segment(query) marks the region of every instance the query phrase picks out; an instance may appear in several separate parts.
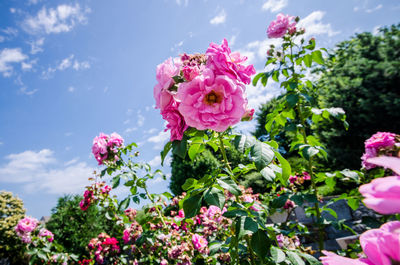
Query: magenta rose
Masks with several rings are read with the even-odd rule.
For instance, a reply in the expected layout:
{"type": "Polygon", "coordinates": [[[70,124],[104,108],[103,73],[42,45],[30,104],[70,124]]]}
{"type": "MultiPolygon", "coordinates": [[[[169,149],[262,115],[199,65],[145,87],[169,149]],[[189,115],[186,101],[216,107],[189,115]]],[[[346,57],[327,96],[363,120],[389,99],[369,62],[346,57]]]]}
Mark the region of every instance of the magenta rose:
{"type": "Polygon", "coordinates": [[[342,257],[330,252],[324,251],[323,252],[326,256],[320,258],[324,265],[335,265],[358,264],[381,265],[390,265],[400,263],[400,221],[393,221],[384,224],[378,229],[369,230],[363,233],[360,237],[360,243],[366,258],[362,259],[351,259],[342,257]]]}
{"type": "Polygon", "coordinates": [[[209,47],[206,52],[208,58],[207,63],[207,67],[213,70],[215,74],[225,75],[236,81],[244,83],[249,84],[251,80],[251,76],[255,74],[256,72],[252,64],[247,66],[241,64],[247,60],[247,56],[242,56],[237,52],[232,53],[229,47],[226,39],[224,39],[221,45],[211,43],[209,47]]]}
{"type": "Polygon", "coordinates": [[[162,109],[172,100],[172,96],[169,90],[175,83],[172,77],[179,75],[181,63],[179,58],[174,59],[168,58],[167,60],[157,66],[156,73],[156,78],[158,82],[155,86],[153,91],[154,97],[156,101],[156,108],[162,109]]]}
{"type": "Polygon", "coordinates": [[[289,30],[292,31],[293,27],[295,31],[295,27],[296,23],[295,21],[295,17],[287,15],[280,13],[279,15],[278,13],[276,20],[272,21],[269,26],[267,30],[267,34],[269,38],[280,38],[284,36],[289,30]]]}
{"type": "Polygon", "coordinates": [[[96,160],[97,160],[99,165],[103,164],[103,160],[107,159],[108,155],[107,146],[107,141],[109,137],[109,136],[103,133],[100,133],[100,135],[95,137],[93,141],[92,150],[93,155],[94,155],[96,160]]]}
{"type": "Polygon", "coordinates": [[[376,150],[379,148],[390,147],[391,147],[395,144],[395,140],[396,134],[388,132],[378,132],[375,134],[370,138],[365,141],[365,148],[372,148],[376,150]]]}
{"type": "Polygon", "coordinates": [[[205,70],[202,76],[198,76],[191,81],[180,84],[177,96],[180,101],[179,110],[185,120],[187,125],[195,128],[199,130],[211,129],[219,132],[223,132],[229,127],[239,122],[246,111],[247,101],[244,94],[244,86],[237,83],[225,75],[219,75],[214,78],[212,74],[205,70]]]}
{"type": "Polygon", "coordinates": [[[44,228],[42,228],[39,232],[39,237],[44,237],[46,238],[48,242],[52,242],[54,239],[54,234],[50,231],[44,228]]]}
{"type": "Polygon", "coordinates": [[[22,219],[17,223],[16,230],[22,233],[27,233],[31,232],[36,228],[38,224],[38,220],[34,218],[30,217],[26,217],[22,219]]]}
{"type": "Polygon", "coordinates": [[[108,140],[107,146],[114,150],[114,152],[117,152],[116,147],[122,147],[124,142],[124,140],[118,133],[114,132],[113,132],[108,140]]]}
{"type": "Polygon", "coordinates": [[[166,130],[170,130],[170,141],[179,140],[181,140],[183,136],[184,132],[188,127],[188,126],[185,121],[185,120],[179,111],[177,107],[179,104],[175,102],[174,104],[171,104],[163,110],[161,112],[162,118],[168,122],[166,130]]]}
{"type": "Polygon", "coordinates": [[[193,234],[192,238],[192,242],[194,246],[195,249],[198,250],[204,249],[208,245],[208,241],[203,237],[197,234],[193,234]]]}

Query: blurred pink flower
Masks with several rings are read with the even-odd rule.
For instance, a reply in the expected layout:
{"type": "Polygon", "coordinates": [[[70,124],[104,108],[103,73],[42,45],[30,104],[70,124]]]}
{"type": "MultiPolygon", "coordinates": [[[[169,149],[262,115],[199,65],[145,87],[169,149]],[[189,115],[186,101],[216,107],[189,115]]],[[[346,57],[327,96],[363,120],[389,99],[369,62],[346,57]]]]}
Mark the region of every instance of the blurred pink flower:
{"type": "Polygon", "coordinates": [[[281,13],[279,15],[278,13],[276,20],[272,21],[269,26],[267,30],[267,34],[269,38],[280,38],[284,36],[288,31],[288,30],[292,30],[293,27],[294,29],[296,24],[295,20],[294,22],[295,18],[294,16],[285,15],[281,13]]]}
{"type": "Polygon", "coordinates": [[[224,39],[221,45],[213,43],[210,44],[206,52],[208,58],[207,63],[207,67],[213,70],[215,74],[225,75],[234,80],[245,84],[249,84],[251,80],[251,76],[256,73],[254,66],[250,65],[246,66],[241,64],[247,60],[247,56],[241,56],[239,52],[231,52],[226,39],[224,39]]]}
{"type": "Polygon", "coordinates": [[[393,221],[384,224],[378,229],[372,229],[365,232],[360,236],[360,243],[366,258],[364,259],[351,259],[339,256],[331,252],[323,251],[326,256],[320,258],[324,265],[368,264],[371,265],[390,265],[400,263],[400,221],[393,221]]]}
{"type": "Polygon", "coordinates": [[[190,82],[181,83],[177,96],[181,102],[178,108],[185,120],[187,125],[200,130],[212,129],[218,132],[223,132],[229,127],[239,122],[246,111],[247,101],[244,94],[244,86],[234,82],[228,77],[224,75],[214,77],[210,74],[207,76],[198,76],[190,82]]]}
{"type": "Polygon", "coordinates": [[[39,232],[39,237],[46,237],[46,238],[48,242],[52,242],[54,239],[54,234],[50,231],[44,228],[42,228],[39,232]]]}
{"type": "Polygon", "coordinates": [[[383,147],[390,147],[394,145],[395,143],[395,138],[396,134],[388,132],[377,132],[368,139],[365,142],[365,148],[372,148],[377,149],[383,147]]]}
{"type": "Polygon", "coordinates": [[[384,167],[385,168],[389,168],[398,175],[400,175],[400,158],[396,157],[382,156],[378,157],[377,157],[369,159],[366,161],[369,163],[384,167]]]}
{"type": "Polygon", "coordinates": [[[154,97],[156,101],[156,108],[161,108],[162,110],[164,106],[168,104],[172,97],[169,93],[168,89],[172,87],[175,82],[172,77],[179,75],[181,63],[179,58],[171,59],[173,58],[169,58],[157,66],[156,71],[156,78],[158,82],[155,86],[153,91],[154,97]]]}
{"type": "Polygon", "coordinates": [[[103,133],[100,133],[100,135],[95,137],[93,141],[92,150],[92,152],[99,164],[100,166],[103,162],[103,160],[107,159],[108,155],[107,146],[107,141],[109,137],[109,136],[103,133]]]}
{"type": "Polygon", "coordinates": [[[188,126],[185,121],[185,120],[181,114],[178,110],[177,106],[180,105],[176,102],[170,104],[164,108],[161,112],[162,118],[168,122],[165,131],[170,130],[170,141],[179,140],[181,140],[185,131],[188,127],[188,126]]]}
{"type": "Polygon", "coordinates": [[[192,242],[196,250],[200,250],[208,246],[208,241],[203,237],[197,234],[193,234],[192,238],[192,242]]]}
{"type": "Polygon", "coordinates": [[[19,232],[26,233],[33,231],[37,226],[38,224],[38,220],[34,218],[30,217],[26,217],[22,219],[18,222],[18,223],[15,229],[19,231],[19,232]]]}

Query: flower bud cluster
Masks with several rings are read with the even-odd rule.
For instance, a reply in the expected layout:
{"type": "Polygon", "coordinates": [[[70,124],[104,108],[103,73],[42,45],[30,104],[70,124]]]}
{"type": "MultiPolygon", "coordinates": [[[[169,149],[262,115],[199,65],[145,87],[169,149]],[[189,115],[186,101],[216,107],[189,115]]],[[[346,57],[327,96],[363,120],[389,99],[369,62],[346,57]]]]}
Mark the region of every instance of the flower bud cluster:
{"type": "Polygon", "coordinates": [[[94,138],[92,148],[92,152],[99,165],[107,163],[114,163],[119,160],[119,155],[118,148],[121,148],[123,146],[124,140],[120,135],[114,132],[110,136],[102,133],[94,138]]]}
{"type": "Polygon", "coordinates": [[[97,263],[102,264],[104,264],[105,260],[105,258],[112,257],[116,255],[120,252],[120,248],[118,244],[119,243],[117,239],[113,237],[111,237],[105,233],[100,233],[97,238],[95,238],[91,239],[88,245],[88,247],[92,255],[94,254],[95,260],[96,258],[97,263]]]}

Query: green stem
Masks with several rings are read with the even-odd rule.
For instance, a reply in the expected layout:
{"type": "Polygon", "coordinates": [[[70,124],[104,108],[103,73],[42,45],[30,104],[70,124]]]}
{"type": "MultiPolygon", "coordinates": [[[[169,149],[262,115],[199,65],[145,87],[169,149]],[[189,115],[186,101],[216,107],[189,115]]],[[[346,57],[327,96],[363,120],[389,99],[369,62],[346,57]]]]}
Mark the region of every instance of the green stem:
{"type": "Polygon", "coordinates": [[[248,247],[248,248],[250,255],[250,260],[252,265],[255,265],[255,260],[254,253],[251,247],[250,237],[248,236],[246,236],[246,240],[248,247]]]}
{"type": "Polygon", "coordinates": [[[226,154],[225,148],[223,142],[223,134],[221,134],[223,133],[219,134],[218,139],[219,137],[220,148],[223,158],[225,166],[226,166],[230,174],[233,175],[233,172],[228,162],[228,160],[226,154]]]}
{"type": "MultiPolygon", "coordinates": [[[[161,213],[159,208],[156,205],[155,208],[161,220],[164,227],[166,227],[166,224],[163,217],[162,213],[161,213]]],[[[155,205],[155,202],[153,198],[149,192],[148,191],[146,186],[145,185],[144,189],[148,198],[149,198],[151,202],[155,205]]]]}

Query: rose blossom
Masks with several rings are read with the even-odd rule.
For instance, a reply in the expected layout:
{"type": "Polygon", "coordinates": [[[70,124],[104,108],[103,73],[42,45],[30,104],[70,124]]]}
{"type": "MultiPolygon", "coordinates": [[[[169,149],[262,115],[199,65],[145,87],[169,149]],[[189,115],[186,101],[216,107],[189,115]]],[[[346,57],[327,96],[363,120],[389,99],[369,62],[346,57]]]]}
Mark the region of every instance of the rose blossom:
{"type": "Polygon", "coordinates": [[[95,137],[93,141],[92,150],[93,155],[94,155],[96,160],[98,161],[99,165],[103,164],[103,160],[107,159],[108,155],[107,146],[107,141],[109,137],[109,136],[103,133],[100,133],[100,135],[95,137]]]}
{"type": "Polygon", "coordinates": [[[267,30],[267,34],[269,38],[280,38],[284,36],[288,30],[292,30],[292,28],[294,28],[296,24],[295,20],[294,22],[295,17],[287,15],[280,13],[279,15],[278,13],[276,20],[272,21],[269,26],[267,30]]]}
{"type": "Polygon", "coordinates": [[[192,238],[192,242],[196,250],[200,250],[206,247],[208,244],[207,240],[203,237],[197,234],[193,234],[192,238]]]}
{"type": "Polygon", "coordinates": [[[378,229],[372,229],[365,232],[360,236],[360,243],[366,258],[364,259],[352,259],[341,257],[331,252],[323,251],[326,256],[320,258],[324,265],[335,265],[358,264],[381,265],[390,265],[400,263],[400,221],[393,221],[384,224],[378,229]]]}
{"type": "Polygon", "coordinates": [[[30,217],[26,217],[22,219],[18,222],[18,223],[15,229],[18,231],[22,233],[28,233],[32,231],[36,228],[38,224],[38,220],[34,218],[30,217]]]}
{"type": "Polygon", "coordinates": [[[191,81],[180,84],[177,96],[181,102],[178,108],[185,120],[188,126],[194,127],[199,130],[211,129],[219,132],[223,132],[229,127],[239,122],[246,111],[247,101],[244,94],[244,85],[237,84],[227,76],[221,75],[214,77],[212,73],[206,69],[201,76],[198,76],[191,81]]]}
{"type": "Polygon", "coordinates": [[[183,136],[184,132],[188,127],[188,126],[185,121],[185,120],[181,114],[178,110],[179,103],[175,102],[171,104],[170,104],[164,108],[161,112],[162,118],[168,122],[165,131],[170,130],[170,141],[179,140],[181,140],[183,136]]]}
{"type": "Polygon", "coordinates": [[[400,158],[395,157],[381,156],[379,157],[372,158],[367,160],[367,162],[373,164],[387,168],[390,168],[395,174],[400,175],[400,158]]]}
{"type": "Polygon", "coordinates": [[[181,64],[179,58],[171,59],[173,58],[168,58],[167,60],[157,66],[156,73],[156,78],[158,82],[155,86],[153,91],[154,97],[156,101],[156,108],[160,108],[161,110],[172,100],[172,96],[168,89],[172,87],[175,82],[172,77],[179,75],[180,69],[181,64]]]}
{"type": "Polygon", "coordinates": [[[46,237],[46,238],[48,242],[52,242],[54,239],[54,234],[50,231],[44,228],[42,228],[39,232],[39,237],[46,237]]]}
{"type": "Polygon", "coordinates": [[[372,148],[377,149],[383,147],[390,147],[394,145],[395,143],[395,138],[396,134],[388,132],[378,132],[365,141],[365,148],[372,148]]]}
{"type": "Polygon", "coordinates": [[[241,64],[247,60],[247,56],[242,56],[237,52],[232,53],[229,47],[226,39],[224,39],[221,45],[213,43],[210,44],[208,50],[207,48],[206,54],[208,57],[207,63],[207,67],[213,70],[215,74],[225,75],[236,81],[246,83],[244,84],[249,84],[251,80],[251,76],[255,74],[256,72],[252,64],[247,66],[241,64]]]}

